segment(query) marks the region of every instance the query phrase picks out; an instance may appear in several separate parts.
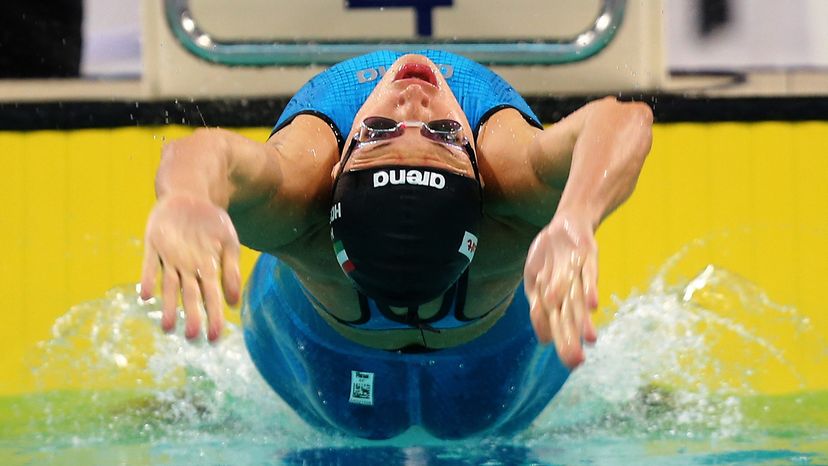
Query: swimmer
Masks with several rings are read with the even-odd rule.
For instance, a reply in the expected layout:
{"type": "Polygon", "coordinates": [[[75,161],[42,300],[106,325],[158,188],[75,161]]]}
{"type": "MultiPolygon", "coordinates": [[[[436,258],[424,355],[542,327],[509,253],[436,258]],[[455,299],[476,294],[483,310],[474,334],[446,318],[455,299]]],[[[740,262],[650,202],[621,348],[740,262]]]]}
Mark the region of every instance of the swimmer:
{"type": "Polygon", "coordinates": [[[603,220],[631,195],[651,144],[652,111],[643,103],[622,103],[611,97],[594,100],[546,130],[521,96],[493,71],[468,59],[441,51],[428,50],[415,54],[376,52],[344,61],[313,77],[287,104],[267,142],[257,142],[223,129],[203,129],[165,146],[156,179],[157,201],[147,222],[141,296],[150,299],[160,273],[164,330],[175,329],[179,296],[184,304],[186,337],[197,338],[202,326],[201,304],[206,310],[208,340],[218,340],[223,328],[222,297],[232,306],[241,300],[245,342],[254,363],[266,381],[305,421],[323,431],[376,439],[395,437],[416,424],[440,439],[512,434],[526,428],[556,394],[572,370],[585,360],[583,345],[597,341],[591,313],[597,307],[598,253],[594,233],[603,220]],[[241,299],[240,243],[262,252],[241,299]]]}

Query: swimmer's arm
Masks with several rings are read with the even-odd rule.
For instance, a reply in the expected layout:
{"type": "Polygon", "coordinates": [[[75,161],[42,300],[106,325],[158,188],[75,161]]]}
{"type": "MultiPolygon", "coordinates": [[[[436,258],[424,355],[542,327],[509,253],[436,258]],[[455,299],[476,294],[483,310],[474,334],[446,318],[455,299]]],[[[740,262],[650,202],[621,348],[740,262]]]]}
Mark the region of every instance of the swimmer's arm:
{"type": "Polygon", "coordinates": [[[618,102],[613,96],[589,103],[557,123],[538,133],[528,146],[526,156],[536,176],[545,186],[563,190],[556,211],[577,212],[581,215],[587,215],[593,230],[613,211],[631,195],[652,142],[652,112],[646,104],[618,102]]]}
{"type": "Polygon", "coordinates": [[[198,304],[203,303],[208,317],[208,339],[213,341],[220,337],[224,322],[221,303],[221,291],[229,304],[237,303],[240,295],[239,242],[260,250],[271,252],[302,234],[310,216],[310,208],[322,192],[329,193],[329,174],[337,152],[337,145],[332,130],[321,120],[309,116],[300,117],[265,143],[255,142],[232,132],[218,129],[205,129],[165,146],[156,179],[157,201],[147,221],[144,259],[141,282],[141,298],[148,299],[154,294],[157,276],[161,275],[162,303],[162,328],[172,332],[177,320],[176,306],[180,295],[186,315],[185,335],[191,339],[199,335],[203,317],[198,304]]]}
{"type": "MultiPolygon", "coordinates": [[[[525,156],[536,180],[557,198],[557,205],[548,215],[555,214],[536,236],[528,252],[524,272],[525,289],[530,303],[530,317],[539,340],[543,343],[554,342],[560,359],[567,367],[574,368],[584,361],[582,342],[596,342],[597,335],[589,311],[597,309],[598,252],[594,234],[602,220],[629,197],[634,188],[645,158],[651,147],[652,112],[645,104],[621,103],[612,98],[605,98],[588,104],[558,123],[536,134],[527,148],[525,156]]],[[[538,198],[545,198],[541,188],[538,198]]],[[[548,204],[539,202],[542,209],[548,204]]]]}
{"type": "Polygon", "coordinates": [[[300,115],[289,125],[275,134],[265,143],[254,141],[236,133],[218,128],[197,130],[192,135],[165,146],[156,180],[156,190],[159,200],[167,196],[180,195],[206,199],[229,213],[242,243],[254,249],[271,252],[302,234],[311,221],[314,203],[323,202],[328,197],[330,168],[338,157],[338,146],[333,133],[324,121],[312,116],[300,115]]]}

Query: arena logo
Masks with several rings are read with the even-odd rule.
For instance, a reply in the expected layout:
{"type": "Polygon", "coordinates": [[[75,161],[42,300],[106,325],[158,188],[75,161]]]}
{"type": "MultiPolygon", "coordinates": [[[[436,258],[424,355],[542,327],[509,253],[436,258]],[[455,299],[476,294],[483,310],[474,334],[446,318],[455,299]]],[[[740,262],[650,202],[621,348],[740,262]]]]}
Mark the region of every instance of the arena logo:
{"type": "Polygon", "coordinates": [[[374,188],[385,186],[389,184],[394,185],[408,184],[412,185],[429,186],[438,189],[443,189],[445,185],[445,177],[441,174],[428,171],[422,171],[414,169],[399,169],[387,171],[378,171],[373,176],[374,188]]]}
{"type": "MultiPolygon", "coordinates": [[[[357,81],[361,84],[362,83],[370,82],[382,77],[387,71],[386,66],[378,66],[380,67],[362,69],[356,72],[357,81]]],[[[450,79],[453,75],[453,66],[445,64],[437,64],[438,67],[441,73],[446,80],[450,79]]]]}

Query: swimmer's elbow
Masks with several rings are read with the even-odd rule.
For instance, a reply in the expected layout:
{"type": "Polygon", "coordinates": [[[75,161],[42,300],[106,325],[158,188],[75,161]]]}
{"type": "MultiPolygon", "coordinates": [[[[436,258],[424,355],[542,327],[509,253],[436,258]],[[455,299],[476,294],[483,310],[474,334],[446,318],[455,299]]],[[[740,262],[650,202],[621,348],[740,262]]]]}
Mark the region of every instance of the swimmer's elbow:
{"type": "Polygon", "coordinates": [[[189,162],[195,158],[203,159],[210,156],[221,155],[227,153],[229,147],[227,135],[227,130],[216,128],[197,128],[193,133],[186,137],[168,142],[163,146],[161,162],[163,163],[171,160],[180,159],[184,159],[189,162]]]}
{"type": "Polygon", "coordinates": [[[636,186],[644,164],[652,146],[653,137],[652,133],[653,117],[652,111],[648,105],[638,102],[625,103],[627,115],[625,119],[627,123],[625,130],[627,134],[626,140],[630,146],[626,151],[625,170],[629,181],[626,192],[623,197],[628,198],[633,192],[636,186]]]}
{"type": "Polygon", "coordinates": [[[639,102],[632,102],[628,104],[630,108],[630,119],[631,125],[636,133],[637,150],[636,151],[640,164],[643,164],[652,147],[653,139],[653,134],[652,130],[653,124],[653,112],[649,105],[639,102]]]}
{"type": "Polygon", "coordinates": [[[224,199],[226,194],[217,195],[215,191],[221,191],[222,181],[227,179],[229,143],[225,134],[226,130],[217,129],[199,128],[189,136],[166,143],[162,148],[160,164],[156,174],[155,183],[156,195],[160,197],[169,192],[176,191],[182,191],[224,199]]]}
{"type": "Polygon", "coordinates": [[[614,113],[616,117],[609,119],[620,132],[621,140],[631,145],[630,150],[626,151],[633,160],[629,161],[634,165],[641,165],[649,154],[652,144],[653,112],[649,105],[642,102],[622,102],[612,97],[607,97],[598,102],[611,108],[609,112],[614,113]]]}

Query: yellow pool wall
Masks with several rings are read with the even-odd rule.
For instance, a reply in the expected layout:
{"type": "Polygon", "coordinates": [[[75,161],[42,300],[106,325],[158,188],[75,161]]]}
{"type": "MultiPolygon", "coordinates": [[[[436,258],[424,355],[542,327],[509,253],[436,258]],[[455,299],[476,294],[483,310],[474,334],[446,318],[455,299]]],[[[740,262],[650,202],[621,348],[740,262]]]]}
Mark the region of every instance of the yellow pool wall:
{"type": "MultiPolygon", "coordinates": [[[[774,302],[789,306],[810,319],[810,333],[828,336],[828,317],[822,292],[828,273],[828,122],[769,122],[757,123],[659,124],[654,128],[654,145],[633,197],[604,223],[599,231],[601,307],[612,309],[614,296],[622,298],[645,289],[666,259],[688,245],[694,250],[671,276],[694,276],[710,262],[754,281],[774,302]]],[[[49,338],[51,325],[73,305],[102,297],[108,288],[139,281],[144,223],[154,201],[153,180],[163,142],[189,134],[193,129],[176,126],[60,131],[0,132],[0,158],[3,162],[5,185],[0,192],[0,242],[5,248],[0,266],[1,302],[5,318],[0,328],[0,395],[26,393],[38,388],[26,357],[38,342],[49,338]]],[[[804,376],[805,384],[771,373],[759,376],[754,386],[766,394],[828,389],[825,348],[799,341],[796,333],[789,333],[775,342],[784,349],[787,360],[804,376]]],[[[265,140],[270,129],[254,128],[238,130],[254,140],[265,140]]],[[[255,253],[245,249],[241,262],[245,275],[255,261],[255,253]]],[[[749,325],[773,333],[774,322],[763,322],[761,313],[749,325]]],[[[735,350],[740,340],[730,339],[718,351],[735,350]]],[[[238,322],[238,312],[228,309],[227,319],[238,322]]]]}

